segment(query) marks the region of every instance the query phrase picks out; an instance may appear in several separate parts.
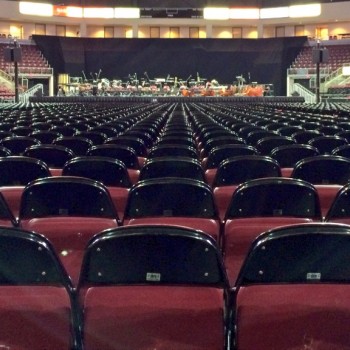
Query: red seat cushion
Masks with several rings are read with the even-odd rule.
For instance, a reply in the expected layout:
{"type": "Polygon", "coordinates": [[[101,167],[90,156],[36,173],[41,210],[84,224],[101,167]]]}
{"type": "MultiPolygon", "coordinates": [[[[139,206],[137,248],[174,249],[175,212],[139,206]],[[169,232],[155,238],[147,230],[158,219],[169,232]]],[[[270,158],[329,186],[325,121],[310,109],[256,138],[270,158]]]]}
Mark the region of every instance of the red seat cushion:
{"type": "Polygon", "coordinates": [[[298,350],[304,349],[331,350],[350,349],[350,333],[348,329],[350,314],[350,300],[348,296],[350,292],[350,285],[338,284],[282,284],[278,285],[257,285],[240,288],[237,299],[237,350],[251,350],[255,349],[264,350],[298,350]]]}
{"type": "Polygon", "coordinates": [[[67,350],[71,349],[70,345],[70,311],[71,313],[70,301],[66,290],[62,287],[42,286],[0,286],[0,317],[1,321],[0,334],[0,343],[5,349],[24,350],[34,349],[67,350]]]}
{"type": "Polygon", "coordinates": [[[206,287],[140,286],[112,286],[110,287],[96,287],[88,289],[84,303],[84,336],[85,350],[99,349],[108,350],[147,350],[151,349],[164,350],[173,350],[177,349],[186,350],[220,350],[224,348],[223,297],[223,291],[219,289],[206,287]]]}

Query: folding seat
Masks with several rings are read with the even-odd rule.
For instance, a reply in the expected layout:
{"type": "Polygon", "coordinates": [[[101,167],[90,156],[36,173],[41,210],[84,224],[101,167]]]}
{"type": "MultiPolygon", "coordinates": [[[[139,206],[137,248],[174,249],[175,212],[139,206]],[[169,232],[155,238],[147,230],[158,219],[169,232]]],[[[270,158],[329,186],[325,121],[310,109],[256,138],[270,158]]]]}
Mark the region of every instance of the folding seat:
{"type": "Polygon", "coordinates": [[[187,146],[196,148],[196,144],[192,136],[188,136],[186,135],[184,136],[161,136],[157,141],[154,145],[161,146],[159,145],[175,144],[187,146]]]}
{"type": "Polygon", "coordinates": [[[31,132],[32,134],[33,128],[30,126],[16,126],[11,129],[11,131],[12,133],[17,136],[30,136],[31,132]]]}
{"type": "Polygon", "coordinates": [[[281,177],[281,168],[277,161],[267,156],[255,155],[248,155],[246,156],[240,156],[229,158],[221,162],[218,168],[214,179],[211,185],[213,189],[214,197],[219,214],[220,219],[223,220],[227,209],[233,194],[239,185],[247,181],[260,178],[271,177],[281,177]]]}
{"type": "Polygon", "coordinates": [[[56,139],[52,142],[54,144],[63,146],[72,150],[75,156],[82,156],[86,155],[87,151],[93,146],[93,142],[92,141],[88,139],[78,135],[73,135],[75,136],[63,136],[56,139]]]}
{"type": "Polygon", "coordinates": [[[260,153],[255,147],[243,144],[234,144],[232,145],[225,145],[214,147],[209,153],[207,157],[202,160],[202,165],[205,170],[205,175],[208,184],[212,183],[216,173],[217,169],[222,161],[235,156],[252,155],[260,153]]]}
{"type": "Polygon", "coordinates": [[[350,316],[350,301],[348,297],[350,290],[350,257],[348,253],[350,248],[350,227],[346,225],[324,224],[298,225],[275,229],[260,236],[253,244],[240,272],[236,285],[233,306],[234,348],[238,350],[248,349],[271,350],[310,349],[325,350],[348,349],[350,341],[347,321],[350,316]]]}
{"type": "Polygon", "coordinates": [[[7,148],[3,146],[0,146],[0,156],[3,157],[9,156],[11,155],[11,151],[7,148]]]}
{"type": "Polygon", "coordinates": [[[301,131],[303,130],[301,126],[292,126],[288,125],[290,126],[284,126],[278,129],[277,130],[277,131],[280,135],[285,136],[292,137],[293,134],[299,131],[301,131]]]}
{"type": "Polygon", "coordinates": [[[75,301],[72,283],[60,263],[49,241],[42,236],[35,233],[13,228],[0,227],[0,311],[1,325],[0,329],[1,349],[35,349],[68,350],[81,348],[80,341],[77,306],[75,301]]]}
{"type": "Polygon", "coordinates": [[[39,145],[31,146],[26,149],[23,155],[27,157],[35,158],[41,160],[47,164],[49,168],[52,175],[57,176],[61,175],[64,164],[69,160],[74,157],[73,151],[66,147],[60,145],[48,144],[41,144],[39,145]]]}
{"type": "Polygon", "coordinates": [[[326,135],[324,136],[320,136],[312,139],[307,143],[315,147],[319,150],[320,154],[331,154],[334,149],[343,145],[349,144],[348,143],[348,141],[344,138],[338,136],[326,135]]]}
{"type": "Polygon", "coordinates": [[[49,130],[35,130],[37,131],[32,131],[32,133],[28,136],[30,136],[40,141],[41,144],[50,144],[56,139],[62,136],[64,136],[63,135],[55,131],[49,130]]]}
{"type": "Polygon", "coordinates": [[[78,277],[83,252],[88,241],[94,234],[105,229],[118,226],[118,216],[107,188],[99,182],[87,178],[64,176],[57,176],[36,180],[27,185],[22,194],[19,217],[19,224],[21,228],[43,234],[51,241],[65,268],[75,282],[78,277]]]}
{"type": "Polygon", "coordinates": [[[316,221],[321,221],[322,219],[318,195],[316,190],[311,184],[301,180],[276,177],[278,178],[263,178],[248,181],[239,186],[233,194],[224,219],[223,244],[223,249],[226,269],[227,269],[230,282],[233,286],[235,282],[243,260],[248,252],[250,245],[258,235],[263,232],[279,226],[316,221]]]}
{"type": "Polygon", "coordinates": [[[107,135],[101,132],[97,131],[88,130],[86,131],[80,131],[75,134],[78,136],[80,136],[88,139],[92,141],[94,146],[98,145],[103,144],[108,137],[107,135]]]}
{"type": "Polygon", "coordinates": [[[107,135],[108,139],[110,137],[118,136],[120,132],[115,128],[111,126],[105,126],[101,125],[99,126],[93,127],[93,128],[88,131],[90,131],[99,132],[104,134],[107,135]]]}
{"type": "Polygon", "coordinates": [[[320,131],[314,130],[306,130],[306,129],[302,131],[298,131],[292,134],[292,138],[294,138],[298,144],[306,144],[312,139],[316,137],[323,136],[323,135],[320,131]]]}
{"type": "Polygon", "coordinates": [[[295,140],[290,137],[285,136],[275,135],[276,136],[271,136],[265,137],[261,139],[257,142],[256,147],[260,154],[265,155],[270,155],[271,151],[275,148],[281,146],[295,144],[295,140]]]}
{"type": "Polygon", "coordinates": [[[342,131],[343,131],[343,129],[336,125],[325,125],[320,127],[316,130],[320,131],[323,135],[326,135],[333,136],[342,131]]]}
{"type": "Polygon", "coordinates": [[[325,221],[328,222],[350,224],[350,213],[349,192],[349,182],[339,189],[325,217],[325,221]]]}
{"type": "Polygon", "coordinates": [[[16,135],[14,134],[10,131],[6,131],[0,130],[0,140],[1,140],[7,137],[14,136],[16,135]]]}
{"type": "Polygon", "coordinates": [[[255,147],[258,141],[266,137],[273,136],[278,136],[278,133],[274,131],[268,130],[264,130],[257,130],[253,131],[247,135],[246,140],[245,138],[246,143],[255,147]]]}
{"type": "Polygon", "coordinates": [[[32,128],[32,132],[33,130],[38,131],[47,131],[49,130],[51,126],[50,123],[49,123],[42,121],[33,121],[32,125],[31,123],[32,128]]]}
{"type": "Polygon", "coordinates": [[[21,196],[25,186],[30,182],[36,179],[52,176],[46,163],[36,159],[22,156],[9,156],[0,158],[0,191],[4,197],[11,211],[15,217],[18,217],[21,198],[21,196]]]}
{"type": "Polygon", "coordinates": [[[76,157],[68,161],[64,166],[62,172],[62,176],[76,176],[89,178],[100,182],[107,187],[113,201],[114,205],[117,210],[119,219],[122,219],[124,214],[129,190],[132,185],[127,168],[125,166],[121,161],[113,158],[93,156],[83,156],[81,157],[76,157]]]}
{"type": "Polygon", "coordinates": [[[82,341],[85,350],[99,349],[108,350],[144,350],[148,349],[167,350],[171,349],[184,350],[225,350],[227,345],[228,284],[219,249],[211,237],[199,231],[175,226],[153,225],[142,225],[123,227],[105,231],[94,237],[87,247],[78,287],[78,292],[82,313],[82,341]]]}
{"type": "Polygon", "coordinates": [[[155,136],[154,138],[149,132],[148,134],[149,129],[147,128],[144,129],[146,130],[138,129],[134,129],[136,128],[129,130],[124,135],[129,137],[141,139],[148,150],[149,149],[152,147],[152,146],[155,140],[155,136]]]}
{"type": "Polygon", "coordinates": [[[142,158],[142,162],[144,162],[146,157],[147,157],[148,151],[142,139],[136,137],[120,135],[120,136],[113,137],[109,138],[105,141],[105,144],[112,144],[123,145],[132,149],[133,149],[139,158],[139,162],[142,158]]]}
{"type": "Polygon", "coordinates": [[[282,176],[290,177],[293,169],[296,163],[302,159],[319,155],[319,152],[317,148],[313,146],[305,144],[292,144],[288,145],[283,145],[275,148],[270,152],[270,156],[276,160],[277,160],[281,168],[282,176]]]}
{"type": "Polygon", "coordinates": [[[334,155],[341,156],[346,158],[350,158],[350,144],[347,144],[336,148],[332,151],[332,155],[334,155]]]}
{"type": "Polygon", "coordinates": [[[67,125],[55,125],[57,126],[52,126],[49,130],[55,131],[63,135],[64,136],[73,136],[78,130],[75,128],[71,126],[67,125]]]}
{"type": "Polygon", "coordinates": [[[256,131],[262,131],[266,130],[261,126],[255,125],[244,125],[244,126],[240,128],[237,132],[238,136],[245,140],[246,138],[251,132],[256,131]]]}
{"type": "Polygon", "coordinates": [[[225,136],[222,136],[213,138],[208,140],[206,143],[202,145],[202,148],[200,154],[201,159],[207,157],[210,152],[214,147],[227,145],[234,144],[245,144],[245,142],[243,138],[233,135],[229,135],[225,136]]]}
{"type": "Polygon", "coordinates": [[[315,186],[320,197],[321,209],[323,216],[326,214],[334,200],[337,193],[343,185],[350,181],[350,159],[341,156],[325,155],[320,155],[300,160],[295,166],[291,175],[291,177],[307,181],[315,186]]]}
{"type": "Polygon", "coordinates": [[[136,183],[138,180],[140,169],[140,162],[138,157],[135,151],[131,148],[124,145],[110,144],[104,144],[100,145],[94,146],[89,149],[87,153],[88,156],[94,156],[107,157],[117,159],[123,162],[128,170],[132,183],[136,183]]]}
{"type": "Polygon", "coordinates": [[[170,178],[159,178],[140,181],[131,188],[128,197],[124,218],[124,225],[147,224],[151,223],[179,225],[201,230],[209,234],[217,240],[220,240],[220,224],[216,209],[212,191],[210,187],[201,181],[183,178],[170,178]]]}
{"type": "Polygon", "coordinates": [[[0,140],[0,144],[10,150],[12,155],[24,155],[25,150],[29,147],[31,146],[40,144],[40,141],[39,141],[32,137],[28,136],[10,136],[0,140]]]}
{"type": "Polygon", "coordinates": [[[177,144],[166,144],[162,145],[156,145],[151,148],[148,155],[147,160],[150,159],[158,157],[171,156],[188,157],[194,159],[198,159],[198,155],[196,149],[190,146],[186,146],[177,144]]]}
{"type": "Polygon", "coordinates": [[[139,181],[153,178],[172,177],[187,178],[199,180],[204,182],[205,180],[204,172],[198,160],[190,158],[184,157],[157,157],[147,161],[140,171],[139,181]]]}

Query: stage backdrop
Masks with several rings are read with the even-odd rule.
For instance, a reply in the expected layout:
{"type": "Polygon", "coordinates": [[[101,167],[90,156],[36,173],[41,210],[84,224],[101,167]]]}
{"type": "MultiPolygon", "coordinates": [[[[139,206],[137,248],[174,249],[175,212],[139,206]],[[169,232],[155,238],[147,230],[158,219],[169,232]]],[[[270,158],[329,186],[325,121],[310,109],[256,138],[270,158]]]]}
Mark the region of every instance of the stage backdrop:
{"type": "Polygon", "coordinates": [[[234,82],[237,76],[243,76],[247,82],[269,83],[274,84],[275,95],[285,96],[286,92],[286,78],[287,70],[295,58],[307,41],[307,37],[296,37],[261,39],[131,39],[117,38],[113,39],[93,38],[76,38],[34,35],[33,38],[54,70],[56,75],[65,73],[73,77],[83,77],[83,71],[87,79],[95,78],[100,73],[99,78],[126,80],[129,75],[136,75],[138,79],[145,78],[145,72],[150,79],[172,77],[184,80],[189,79],[205,78],[209,80],[215,79],[221,84],[229,84],[234,82]]]}

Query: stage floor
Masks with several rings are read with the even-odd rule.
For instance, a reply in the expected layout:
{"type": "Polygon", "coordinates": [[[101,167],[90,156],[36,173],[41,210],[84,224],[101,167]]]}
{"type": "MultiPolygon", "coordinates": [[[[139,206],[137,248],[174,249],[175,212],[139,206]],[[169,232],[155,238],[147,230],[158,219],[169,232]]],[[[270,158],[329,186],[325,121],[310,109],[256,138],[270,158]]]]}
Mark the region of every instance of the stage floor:
{"type": "Polygon", "coordinates": [[[217,96],[204,97],[200,96],[193,97],[173,96],[84,96],[76,96],[58,97],[54,96],[50,97],[42,96],[40,97],[34,96],[30,98],[29,102],[46,103],[87,103],[91,102],[100,103],[126,102],[153,103],[164,103],[175,102],[188,103],[192,102],[217,103],[221,103],[225,102],[232,103],[301,103],[305,102],[303,97],[270,96],[260,97],[236,96],[225,97],[217,96]]]}

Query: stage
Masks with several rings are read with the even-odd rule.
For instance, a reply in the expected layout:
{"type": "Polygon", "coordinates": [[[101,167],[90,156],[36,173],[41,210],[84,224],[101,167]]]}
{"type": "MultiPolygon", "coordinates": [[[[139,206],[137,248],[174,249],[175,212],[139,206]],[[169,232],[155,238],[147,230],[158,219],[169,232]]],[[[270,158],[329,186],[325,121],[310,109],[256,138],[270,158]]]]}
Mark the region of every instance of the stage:
{"type": "Polygon", "coordinates": [[[50,97],[44,96],[31,96],[28,102],[39,103],[123,103],[121,102],[130,103],[205,103],[242,103],[249,104],[281,103],[303,103],[305,102],[303,97],[269,96],[254,97],[244,96],[231,96],[227,97],[217,96],[197,96],[193,97],[173,96],[72,96],[62,97],[54,96],[50,97]]]}

